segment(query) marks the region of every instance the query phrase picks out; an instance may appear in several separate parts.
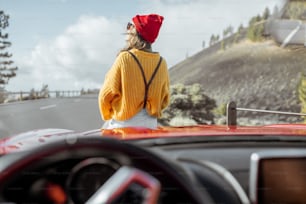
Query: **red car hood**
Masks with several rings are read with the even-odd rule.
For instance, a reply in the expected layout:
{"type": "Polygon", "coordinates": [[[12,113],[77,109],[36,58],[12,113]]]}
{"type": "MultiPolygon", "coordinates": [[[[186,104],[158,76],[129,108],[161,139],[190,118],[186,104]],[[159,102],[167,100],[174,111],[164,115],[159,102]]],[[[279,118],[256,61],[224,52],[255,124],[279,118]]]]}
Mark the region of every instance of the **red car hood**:
{"type": "Polygon", "coordinates": [[[165,138],[186,137],[227,136],[237,136],[241,137],[246,136],[296,136],[306,137],[306,124],[277,124],[279,125],[257,126],[236,126],[214,125],[203,125],[184,127],[160,127],[155,130],[143,128],[124,128],[108,130],[104,130],[98,129],[81,133],[70,130],[62,129],[46,129],[31,131],[5,138],[0,139],[0,155],[15,151],[22,151],[41,145],[42,143],[46,143],[57,140],[65,140],[69,143],[76,141],[78,137],[94,136],[101,137],[109,137],[121,140],[138,140],[142,139],[165,138]]]}
{"type": "Polygon", "coordinates": [[[107,130],[101,130],[102,135],[112,137],[123,140],[139,139],[158,138],[181,137],[185,137],[196,136],[200,137],[205,136],[245,136],[249,135],[266,136],[270,135],[285,136],[306,136],[306,124],[276,124],[278,125],[254,126],[236,126],[214,125],[199,125],[195,126],[183,127],[161,127],[156,130],[147,129],[143,128],[127,128],[107,130]]]}

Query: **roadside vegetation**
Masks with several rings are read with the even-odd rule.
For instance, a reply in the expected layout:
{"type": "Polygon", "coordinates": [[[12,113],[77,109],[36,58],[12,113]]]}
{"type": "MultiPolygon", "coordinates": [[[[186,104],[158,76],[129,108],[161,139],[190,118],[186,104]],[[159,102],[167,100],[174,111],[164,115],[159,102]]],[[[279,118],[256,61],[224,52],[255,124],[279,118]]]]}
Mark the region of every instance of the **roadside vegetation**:
{"type": "MultiPolygon", "coordinates": [[[[249,24],[247,28],[244,28],[242,24],[237,28],[236,33],[234,30],[234,26],[230,25],[222,31],[222,36],[221,38],[219,34],[214,34],[210,37],[209,46],[212,46],[218,43],[220,44],[220,50],[224,50],[234,44],[246,39],[246,38],[253,42],[258,42],[262,41],[266,39],[266,37],[264,33],[264,25],[267,20],[272,16],[271,12],[269,8],[265,8],[264,12],[260,15],[255,16],[250,19],[249,24]]],[[[274,10],[273,15],[278,12],[277,6],[274,10]]],[[[202,43],[205,44],[205,42],[202,43]]]]}
{"type": "Polygon", "coordinates": [[[187,85],[179,84],[175,84],[171,86],[170,104],[167,108],[163,113],[163,117],[159,121],[162,125],[179,126],[193,125],[200,124],[214,124],[214,117],[213,110],[217,107],[214,99],[208,97],[205,93],[203,87],[199,84],[187,85]]]}
{"type": "Polygon", "coordinates": [[[306,1],[304,0],[300,1],[293,1],[289,3],[284,12],[284,16],[282,17],[289,19],[296,19],[304,21],[306,20],[306,1]]]}
{"type": "MultiPolygon", "coordinates": [[[[300,104],[301,102],[301,113],[302,113],[306,114],[306,75],[303,73],[301,73],[301,77],[297,88],[300,104]]],[[[304,123],[306,123],[306,117],[302,117],[304,118],[304,123]]]]}

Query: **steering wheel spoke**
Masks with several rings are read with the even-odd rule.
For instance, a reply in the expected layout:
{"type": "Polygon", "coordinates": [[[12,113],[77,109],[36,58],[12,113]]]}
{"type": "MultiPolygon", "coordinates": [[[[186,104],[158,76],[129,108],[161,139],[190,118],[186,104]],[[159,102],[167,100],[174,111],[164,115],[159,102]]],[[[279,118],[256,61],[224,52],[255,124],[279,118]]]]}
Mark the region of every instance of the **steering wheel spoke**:
{"type": "Polygon", "coordinates": [[[116,200],[123,196],[127,192],[136,194],[142,202],[140,203],[149,204],[153,204],[157,203],[159,196],[161,188],[160,182],[155,178],[147,173],[141,170],[131,167],[126,166],[122,166],[113,176],[108,179],[106,183],[97,190],[85,204],[94,204],[111,203],[116,200]],[[135,184],[137,185],[135,188],[135,184]]]}

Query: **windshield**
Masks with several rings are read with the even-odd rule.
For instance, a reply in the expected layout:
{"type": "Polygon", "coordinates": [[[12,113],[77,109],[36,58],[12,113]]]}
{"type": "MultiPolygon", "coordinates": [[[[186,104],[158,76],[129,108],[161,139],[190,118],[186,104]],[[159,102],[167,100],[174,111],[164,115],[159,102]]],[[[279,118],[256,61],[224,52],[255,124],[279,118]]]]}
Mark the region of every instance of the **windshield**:
{"type": "Polygon", "coordinates": [[[155,126],[186,126],[203,124],[212,125],[224,125],[227,121],[227,108],[230,101],[235,107],[234,120],[240,125],[260,125],[280,123],[304,123],[304,115],[306,111],[306,80],[305,76],[306,52],[306,2],[301,0],[260,0],[256,1],[246,0],[190,0],[126,1],[114,0],[110,1],[90,0],[42,0],[12,1],[0,0],[0,137],[8,136],[26,131],[50,128],[84,131],[102,128],[105,123],[120,125],[133,118],[133,124],[140,124],[144,118],[149,118],[146,123],[155,126]],[[141,63],[139,67],[136,62],[126,51],[131,51],[141,63]],[[137,74],[132,75],[123,70],[125,62],[130,62],[133,66],[126,65],[128,72],[137,74]],[[281,112],[284,114],[261,112],[256,110],[281,112]],[[132,42],[135,36],[139,37],[137,42],[132,42]],[[146,56],[150,56],[150,61],[145,61],[146,56]],[[117,81],[119,74],[121,82],[117,81]],[[152,73],[156,67],[156,74],[152,73]]]}

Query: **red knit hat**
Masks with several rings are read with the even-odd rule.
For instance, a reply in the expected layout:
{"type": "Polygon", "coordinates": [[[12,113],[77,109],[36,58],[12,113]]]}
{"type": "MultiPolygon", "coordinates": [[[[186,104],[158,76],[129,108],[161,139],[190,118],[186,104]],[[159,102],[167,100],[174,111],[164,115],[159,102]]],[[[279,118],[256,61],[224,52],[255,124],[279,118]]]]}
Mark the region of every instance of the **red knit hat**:
{"type": "Polygon", "coordinates": [[[150,43],[153,43],[157,37],[164,18],[165,17],[155,14],[150,14],[148,15],[136,15],[136,16],[132,18],[133,22],[138,33],[143,39],[150,43]]]}

